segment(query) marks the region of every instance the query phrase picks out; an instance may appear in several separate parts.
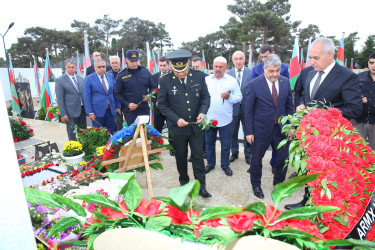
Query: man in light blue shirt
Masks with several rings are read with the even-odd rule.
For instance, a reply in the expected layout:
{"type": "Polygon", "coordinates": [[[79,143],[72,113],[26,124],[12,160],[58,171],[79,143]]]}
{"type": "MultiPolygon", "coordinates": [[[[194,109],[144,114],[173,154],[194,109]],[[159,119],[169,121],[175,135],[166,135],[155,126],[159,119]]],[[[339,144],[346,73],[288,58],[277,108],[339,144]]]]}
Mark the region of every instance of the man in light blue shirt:
{"type": "Polygon", "coordinates": [[[206,172],[207,173],[214,169],[216,164],[216,156],[215,151],[217,132],[219,131],[221,146],[221,167],[227,176],[232,176],[232,171],[229,166],[229,159],[231,143],[231,135],[233,115],[233,104],[241,102],[242,96],[240,88],[235,78],[224,73],[226,72],[227,66],[227,62],[225,58],[221,56],[215,58],[213,64],[214,74],[206,77],[206,82],[210,96],[210,106],[207,113],[207,120],[218,120],[217,128],[211,127],[205,132],[207,161],[206,172]]]}

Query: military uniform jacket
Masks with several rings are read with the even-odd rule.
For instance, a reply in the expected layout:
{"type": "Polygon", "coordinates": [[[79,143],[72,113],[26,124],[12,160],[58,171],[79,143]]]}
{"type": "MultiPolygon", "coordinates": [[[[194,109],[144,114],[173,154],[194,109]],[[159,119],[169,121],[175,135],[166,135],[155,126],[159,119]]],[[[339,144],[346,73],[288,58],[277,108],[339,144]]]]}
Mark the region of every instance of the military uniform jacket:
{"type": "Polygon", "coordinates": [[[189,135],[202,133],[202,129],[195,124],[190,124],[187,126],[181,128],[177,126],[177,121],[181,118],[188,122],[196,122],[196,119],[200,113],[206,114],[210,104],[210,97],[205,80],[205,76],[203,72],[193,70],[189,69],[186,82],[184,86],[179,79],[172,73],[165,75],[160,79],[160,88],[158,92],[158,102],[159,108],[163,115],[167,117],[168,129],[177,135],[189,135]]]}
{"type": "MultiPolygon", "coordinates": [[[[137,104],[143,100],[144,96],[152,92],[157,86],[154,82],[152,76],[149,71],[145,68],[140,66],[136,69],[132,69],[126,68],[118,73],[114,90],[114,94],[117,100],[124,108],[124,112],[130,112],[128,107],[131,102],[137,104]]],[[[148,102],[142,102],[137,109],[149,109],[148,102]]]]}

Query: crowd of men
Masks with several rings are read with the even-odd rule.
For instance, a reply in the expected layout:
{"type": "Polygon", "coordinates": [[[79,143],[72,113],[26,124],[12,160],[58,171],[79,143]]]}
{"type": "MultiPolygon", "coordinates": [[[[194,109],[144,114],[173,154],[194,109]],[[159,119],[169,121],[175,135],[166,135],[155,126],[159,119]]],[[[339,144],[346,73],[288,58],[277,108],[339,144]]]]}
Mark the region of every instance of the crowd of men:
{"type": "MultiPolygon", "coordinates": [[[[131,125],[139,115],[150,115],[149,94],[158,87],[157,97],[150,100],[154,103],[152,113],[154,127],[161,133],[166,121],[169,133],[169,142],[173,147],[169,154],[175,157],[180,185],[189,183],[188,161],[192,162],[194,178],[200,181],[200,195],[205,198],[212,197],[206,188],[205,176],[216,167],[216,140],[219,132],[221,150],[220,165],[225,175],[230,176],[234,173],[229,164],[239,158],[239,147],[238,132],[241,121],[244,135],[244,152],[246,163],[250,165],[248,171],[254,195],[260,199],[265,198],[261,187],[262,167],[262,159],[270,145],[272,149],[271,163],[273,176],[273,185],[283,182],[286,177],[287,168],[283,166],[288,156],[288,144],[278,149],[279,143],[288,136],[281,132],[281,126],[278,122],[279,117],[292,114],[312,105],[322,106],[326,105],[338,108],[346,118],[350,119],[361,135],[369,141],[371,148],[375,147],[375,52],[369,56],[368,64],[369,70],[357,75],[352,71],[336,63],[334,58],[335,46],[330,38],[319,38],[313,42],[309,51],[311,66],[303,69],[297,81],[293,95],[289,81],[288,65],[282,63],[270,44],[260,48],[260,55],[262,62],[251,70],[245,66],[245,53],[236,50],[232,57],[233,68],[227,72],[228,62],[223,56],[215,57],[213,65],[213,74],[209,75],[202,72],[202,58],[192,58],[191,52],[184,50],[177,50],[159,58],[158,64],[160,72],[153,75],[145,68],[140,66],[138,50],[130,50],[126,52],[126,69],[120,69],[120,59],[116,56],[110,57],[110,68],[97,52],[93,53],[94,66],[88,68],[85,79],[76,75],[77,65],[72,59],[65,62],[65,74],[56,79],[56,95],[61,115],[66,122],[69,141],[77,138],[71,126],[76,125],[86,129],[86,115],[95,127],[105,126],[111,134],[123,128],[124,121],[131,125]],[[218,120],[218,125],[204,131],[197,125],[205,120],[218,120]],[[190,144],[190,158],[187,152],[190,144]],[[207,160],[206,166],[203,159],[207,160]]],[[[307,198],[307,193],[300,203],[287,205],[287,209],[303,206],[307,198]]]]}

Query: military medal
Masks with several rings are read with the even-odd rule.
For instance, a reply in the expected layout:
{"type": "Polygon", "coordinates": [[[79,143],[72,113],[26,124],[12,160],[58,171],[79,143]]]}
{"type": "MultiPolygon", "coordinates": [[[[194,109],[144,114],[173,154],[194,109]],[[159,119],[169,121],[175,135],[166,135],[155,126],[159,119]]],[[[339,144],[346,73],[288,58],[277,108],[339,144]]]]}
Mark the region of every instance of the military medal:
{"type": "Polygon", "coordinates": [[[196,91],[196,92],[195,96],[198,97],[199,97],[199,93],[197,88],[196,91]]]}
{"type": "Polygon", "coordinates": [[[172,91],[175,96],[177,91],[176,87],[177,86],[174,86],[172,91]]]}

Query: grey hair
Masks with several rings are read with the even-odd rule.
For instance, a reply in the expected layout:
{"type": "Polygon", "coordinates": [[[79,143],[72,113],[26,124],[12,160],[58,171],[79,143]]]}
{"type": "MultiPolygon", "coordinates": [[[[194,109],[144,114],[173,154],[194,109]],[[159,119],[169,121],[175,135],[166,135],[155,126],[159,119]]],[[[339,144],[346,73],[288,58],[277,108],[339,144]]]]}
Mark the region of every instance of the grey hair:
{"type": "Polygon", "coordinates": [[[322,44],[324,54],[326,55],[331,51],[333,54],[334,56],[335,52],[335,46],[332,40],[333,39],[322,37],[321,37],[312,42],[311,46],[315,46],[314,45],[319,43],[322,44]]]}
{"type": "Polygon", "coordinates": [[[117,59],[120,63],[121,61],[119,57],[119,56],[111,56],[109,57],[110,63],[112,59],[117,59]]]}
{"type": "Polygon", "coordinates": [[[245,59],[246,57],[245,55],[244,52],[240,51],[235,51],[232,56],[232,60],[233,60],[233,56],[237,53],[243,54],[242,55],[245,59]]]}
{"type": "Polygon", "coordinates": [[[106,63],[104,59],[97,59],[94,61],[94,65],[95,67],[97,63],[102,62],[106,63]]]}
{"type": "Polygon", "coordinates": [[[276,54],[271,54],[267,56],[264,62],[264,67],[267,69],[269,65],[277,66],[281,66],[281,61],[280,57],[276,54]]]}
{"type": "Polygon", "coordinates": [[[71,59],[66,59],[64,63],[65,67],[68,63],[72,63],[76,65],[77,65],[75,60],[71,59]]]}

